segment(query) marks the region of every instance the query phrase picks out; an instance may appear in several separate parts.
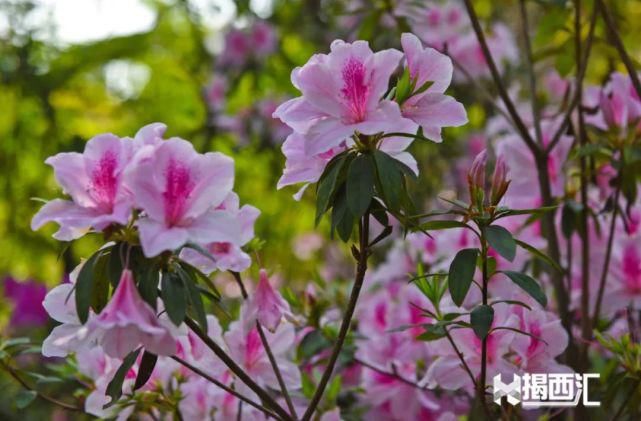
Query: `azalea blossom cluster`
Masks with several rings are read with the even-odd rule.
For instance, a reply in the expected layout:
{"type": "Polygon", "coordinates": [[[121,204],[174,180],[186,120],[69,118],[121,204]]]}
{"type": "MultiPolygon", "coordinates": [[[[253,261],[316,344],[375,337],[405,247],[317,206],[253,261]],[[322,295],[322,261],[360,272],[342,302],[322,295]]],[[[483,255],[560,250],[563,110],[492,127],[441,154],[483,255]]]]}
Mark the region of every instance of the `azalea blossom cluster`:
{"type": "MultiPolygon", "coordinates": [[[[133,138],[120,138],[112,134],[98,135],[87,142],[84,152],[59,153],[45,161],[53,167],[56,179],[70,199],[55,199],[46,203],[32,220],[32,229],[36,230],[48,222],[56,222],[60,227],[53,237],[62,241],[74,240],[90,232],[103,232],[108,239],[129,235],[133,227],[146,257],[154,257],[165,251],[174,251],[189,243],[198,244],[208,249],[214,257],[208,264],[198,264],[209,272],[215,269],[245,270],[249,265],[249,256],[240,248],[253,238],[253,225],[260,212],[256,208],[246,205],[240,207],[238,197],[232,190],[234,181],[233,160],[220,153],[197,154],[190,142],[179,138],[163,139],[167,127],[159,122],[142,127],[133,138]]],[[[183,257],[188,260],[200,260],[185,250],[183,257]]]]}
{"type": "Polygon", "coordinates": [[[365,40],[349,43],[339,40],[332,42],[330,54],[316,54],[304,65],[293,70],[291,77],[293,85],[302,92],[302,96],[289,100],[278,107],[273,115],[293,129],[281,148],[287,159],[284,173],[278,184],[279,188],[292,184],[305,183],[297,197],[301,195],[307,185],[319,180],[328,162],[336,155],[365,141],[375,143],[379,149],[405,164],[418,174],[416,160],[406,151],[420,130],[421,137],[437,142],[442,141],[441,128],[464,125],[468,119],[464,107],[445,92],[450,84],[453,70],[451,60],[446,56],[431,48],[424,47],[415,35],[406,32],[401,39],[403,52],[393,49],[373,52],[365,40]],[[402,63],[405,76],[390,91],[390,79],[402,63]]]}

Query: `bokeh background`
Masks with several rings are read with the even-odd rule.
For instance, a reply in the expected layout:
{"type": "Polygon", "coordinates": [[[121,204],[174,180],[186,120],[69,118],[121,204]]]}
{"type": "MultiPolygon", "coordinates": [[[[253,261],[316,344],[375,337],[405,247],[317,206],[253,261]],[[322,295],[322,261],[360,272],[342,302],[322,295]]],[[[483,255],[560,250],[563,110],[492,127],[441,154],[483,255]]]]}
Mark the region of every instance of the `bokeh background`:
{"type": "MultiPolygon", "coordinates": [[[[67,247],[52,239],[53,224],[35,233],[28,226],[41,201],[60,196],[50,168],[44,164],[45,158],[62,151],[82,151],[85,142],[96,134],[108,132],[132,137],[141,126],[156,121],[168,124],[168,135],[190,139],[200,152],[215,150],[231,155],[236,161],[236,187],[242,202],[254,205],[263,212],[257,223],[256,260],[278,273],[284,283],[294,290],[307,282],[350,274],[349,266],[343,271],[345,249],[329,239],[326,223],[315,229],[313,195],[307,194],[299,204],[291,199],[295,189],[275,190],[285,161],[279,149],[289,130],[270,116],[277,104],[297,94],[289,79],[291,70],[317,52],[326,52],[332,39],[367,39],[375,49],[397,47],[404,26],[394,11],[401,2],[390,0],[79,0],[0,0],[0,261],[1,280],[0,323],[3,337],[27,336],[38,342],[52,326],[39,304],[47,289],[63,281],[69,271],[101,243],[90,235],[67,247]]],[[[453,95],[466,105],[471,123],[464,128],[444,130],[444,146],[415,142],[412,153],[419,158],[422,175],[420,183],[414,187],[415,197],[427,199],[442,189],[443,176],[452,172],[453,159],[470,151],[470,134],[483,127],[491,109],[474,85],[456,83],[453,95]]],[[[570,12],[562,0],[538,0],[537,14],[532,17],[534,51],[562,76],[574,71],[570,12]]],[[[629,52],[639,59],[641,1],[619,0],[612,5],[629,52]]],[[[599,25],[587,79],[598,84],[617,66],[616,52],[607,42],[599,25]]],[[[501,21],[515,33],[519,3],[508,0],[474,2],[483,21],[501,21]]],[[[9,392],[0,394],[0,419],[17,419],[15,404],[17,387],[4,373],[0,374],[0,387],[9,392]]],[[[57,415],[46,403],[36,402],[21,419],[46,419],[57,415]]],[[[517,65],[505,68],[506,79],[526,82],[523,69],[517,65]]]]}

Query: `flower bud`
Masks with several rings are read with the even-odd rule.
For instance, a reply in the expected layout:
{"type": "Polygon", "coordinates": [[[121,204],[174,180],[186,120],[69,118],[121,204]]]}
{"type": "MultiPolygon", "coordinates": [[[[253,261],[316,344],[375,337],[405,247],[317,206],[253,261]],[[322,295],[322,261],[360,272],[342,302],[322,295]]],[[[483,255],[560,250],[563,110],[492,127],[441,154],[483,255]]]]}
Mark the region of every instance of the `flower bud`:
{"type": "Polygon", "coordinates": [[[486,167],[487,161],[487,152],[485,149],[476,156],[468,173],[468,184],[471,201],[480,208],[483,206],[486,167]]]}
{"type": "Polygon", "coordinates": [[[491,205],[496,206],[500,201],[506,192],[511,180],[507,180],[507,176],[509,169],[502,156],[499,156],[496,162],[492,179],[491,190],[491,205]]]}

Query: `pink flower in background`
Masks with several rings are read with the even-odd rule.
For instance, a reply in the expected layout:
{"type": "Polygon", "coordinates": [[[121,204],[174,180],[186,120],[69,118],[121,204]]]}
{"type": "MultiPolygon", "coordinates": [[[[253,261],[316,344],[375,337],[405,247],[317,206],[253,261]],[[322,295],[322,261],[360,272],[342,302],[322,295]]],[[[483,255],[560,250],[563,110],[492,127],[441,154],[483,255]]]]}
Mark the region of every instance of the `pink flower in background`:
{"type": "Polygon", "coordinates": [[[288,303],[283,298],[280,293],[274,290],[270,284],[266,269],[261,269],[260,271],[258,287],[250,297],[246,305],[244,315],[244,320],[249,329],[252,327],[256,321],[273,333],[275,332],[283,318],[291,313],[288,303]]]}
{"type": "Polygon", "coordinates": [[[638,130],[641,125],[641,102],[633,86],[629,76],[619,73],[613,73],[608,82],[598,93],[598,103],[593,105],[598,106],[599,113],[589,117],[585,120],[599,128],[604,130],[611,129],[618,130],[622,135],[626,134],[630,126],[635,126],[638,130]]]}
{"type": "MultiPolygon", "coordinates": [[[[246,327],[244,323],[237,321],[231,324],[229,330],[223,335],[229,351],[229,355],[260,385],[278,389],[279,385],[261,341],[259,334],[255,326],[246,327]]],[[[265,335],[279,367],[285,383],[289,390],[294,390],[300,388],[301,381],[299,367],[288,358],[288,353],[294,349],[295,339],[294,327],[288,323],[282,323],[274,333],[265,330],[265,335]]],[[[236,391],[244,395],[256,399],[256,395],[243,382],[235,382],[236,391]]]]}
{"type": "Polygon", "coordinates": [[[69,241],[80,237],[92,229],[100,231],[113,223],[126,225],[131,214],[132,200],[129,193],[122,183],[123,171],[132,158],[134,143],[127,139],[121,139],[111,134],[101,134],[88,141],[83,154],[74,152],[68,153],[60,153],[47,159],[45,162],[53,167],[56,179],[72,200],[55,199],[46,203],[32,219],[31,228],[35,231],[48,222],[56,222],[60,227],[53,237],[62,241],[69,241]]]}
{"type": "Polygon", "coordinates": [[[152,257],[165,250],[174,250],[189,242],[204,244],[217,241],[232,242],[238,238],[240,232],[233,216],[226,212],[215,210],[231,192],[234,178],[233,160],[223,154],[215,153],[198,154],[190,143],[177,137],[163,142],[158,147],[141,150],[127,175],[127,185],[133,194],[136,206],[145,212],[145,216],[137,221],[142,248],[147,257],[152,257]]]}
{"type": "Polygon", "coordinates": [[[225,98],[227,90],[227,79],[225,75],[216,73],[212,77],[209,83],[205,88],[205,98],[210,110],[215,111],[219,111],[223,109],[225,104],[225,98]]]}
{"type": "MultiPolygon", "coordinates": [[[[628,306],[635,310],[641,309],[641,232],[636,232],[629,235],[620,227],[615,234],[615,239],[611,262],[609,270],[603,303],[603,313],[609,315],[628,306]]],[[[603,268],[594,272],[599,274],[599,278],[603,268]]]]}
{"type": "Polygon", "coordinates": [[[273,116],[280,119],[305,138],[305,153],[309,156],[320,154],[337,147],[356,132],[369,135],[387,131],[403,131],[402,127],[416,127],[413,123],[403,118],[397,104],[388,100],[381,100],[388,88],[389,79],[401,60],[402,55],[398,50],[390,49],[374,53],[366,41],[357,41],[350,44],[337,39],[331,46],[331,51],[328,55],[316,54],[303,66],[293,70],[291,78],[294,85],[302,92],[302,96],[285,102],[275,112],[273,116]]]}
{"type": "Polygon", "coordinates": [[[176,350],[175,340],[168,329],[160,323],[153,309],[141,297],[135,285],[131,271],[124,270],[120,279],[119,283],[107,305],[93,321],[92,326],[103,332],[100,342],[106,354],[116,358],[123,358],[130,352],[142,345],[149,351],[157,355],[172,355],[176,350]]]}
{"type": "Polygon", "coordinates": [[[466,111],[463,105],[450,96],[443,95],[451,81],[453,69],[450,58],[431,48],[424,48],[419,40],[414,34],[404,33],[401,38],[401,42],[406,59],[407,65],[411,79],[416,81],[416,90],[428,84],[430,85],[424,92],[413,95],[402,104],[401,109],[403,116],[412,120],[422,127],[424,136],[436,142],[442,141],[441,134],[441,127],[460,126],[468,122],[466,111]]]}
{"type": "Polygon", "coordinates": [[[19,281],[12,277],[5,277],[3,282],[4,286],[4,296],[13,304],[13,308],[9,324],[12,328],[18,328],[30,326],[35,327],[45,325],[48,320],[48,315],[42,303],[47,293],[47,289],[45,285],[33,280],[19,281]]]}
{"type": "Polygon", "coordinates": [[[515,359],[524,372],[532,373],[543,372],[567,372],[571,371],[569,367],[557,363],[555,359],[568,347],[568,335],[559,318],[552,313],[545,311],[532,302],[532,300],[519,296],[519,300],[531,303],[533,311],[520,306],[512,306],[512,313],[519,315],[519,325],[518,329],[532,336],[517,334],[511,346],[517,355],[515,359]]]}
{"type": "Polygon", "coordinates": [[[222,66],[240,67],[244,64],[251,50],[251,42],[245,32],[239,29],[232,28],[225,36],[224,43],[224,49],[219,58],[218,63],[222,66]]]}
{"type": "Polygon", "coordinates": [[[222,204],[216,208],[216,212],[225,212],[229,217],[230,222],[232,221],[236,225],[236,229],[240,234],[234,241],[214,242],[202,245],[210,254],[210,256],[205,256],[201,253],[195,250],[189,249],[182,249],[180,257],[191,264],[196,266],[202,271],[208,274],[216,270],[224,271],[229,270],[239,272],[248,268],[251,263],[251,259],[249,255],[243,251],[241,247],[245,245],[254,238],[254,224],[260,213],[258,209],[249,205],[245,205],[239,208],[239,199],[237,193],[231,192],[222,204]]]}
{"type": "MultiPolygon", "coordinates": [[[[541,205],[541,198],[535,163],[531,152],[524,146],[521,138],[515,134],[507,134],[496,140],[496,154],[503,156],[508,167],[520,170],[511,172],[511,183],[505,198],[505,206],[516,208],[533,208],[541,205]]],[[[564,194],[566,179],[564,166],[573,143],[573,138],[563,134],[548,157],[547,168],[551,186],[552,195],[558,197],[564,194]]],[[[550,144],[559,122],[546,120],[542,123],[543,141],[544,145],[550,144]]]]}
{"type": "Polygon", "coordinates": [[[267,56],[273,53],[277,46],[277,37],[276,32],[273,26],[267,22],[262,20],[257,22],[251,27],[250,38],[252,51],[258,58],[267,56]]]}
{"type": "MultiPolygon", "coordinates": [[[[469,393],[473,390],[473,386],[458,357],[449,343],[444,338],[433,344],[433,349],[439,356],[428,368],[424,381],[429,388],[439,387],[448,390],[466,389],[469,393]]],[[[506,358],[514,338],[515,333],[508,330],[498,330],[489,334],[487,338],[487,379],[492,379],[497,373],[506,374],[513,373],[517,370],[506,358]]],[[[453,329],[449,332],[463,355],[470,369],[475,376],[479,375],[481,367],[481,341],[471,329],[453,329]]],[[[494,305],[495,312],[492,327],[505,327],[518,328],[519,321],[518,316],[510,312],[507,305],[494,305]]]]}

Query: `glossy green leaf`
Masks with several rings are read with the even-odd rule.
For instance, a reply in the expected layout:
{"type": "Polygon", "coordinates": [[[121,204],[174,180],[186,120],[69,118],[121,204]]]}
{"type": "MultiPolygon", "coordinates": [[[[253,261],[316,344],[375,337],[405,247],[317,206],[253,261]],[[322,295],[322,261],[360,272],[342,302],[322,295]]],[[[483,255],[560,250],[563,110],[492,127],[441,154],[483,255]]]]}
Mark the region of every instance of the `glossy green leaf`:
{"type": "Polygon", "coordinates": [[[504,258],[511,262],[514,260],[516,252],[516,243],[510,232],[504,227],[497,225],[492,225],[485,228],[485,232],[487,240],[490,246],[504,258]]]}
{"type": "Polygon", "coordinates": [[[516,244],[520,247],[527,251],[537,258],[541,260],[551,266],[556,270],[562,273],[564,272],[560,265],[544,253],[533,246],[520,240],[515,239],[516,244]]]}
{"type": "Polygon", "coordinates": [[[452,220],[434,220],[428,221],[423,223],[419,226],[421,230],[431,231],[438,230],[442,230],[456,228],[466,228],[467,226],[466,224],[460,221],[452,220]]]}
{"type": "Polygon", "coordinates": [[[141,350],[140,348],[133,351],[126,356],[120,366],[107,386],[106,391],[106,395],[111,397],[111,401],[104,405],[103,410],[115,404],[122,395],[122,386],[126,376],[129,371],[134,364],[141,350]]]}
{"type": "Polygon", "coordinates": [[[37,396],[37,392],[32,390],[20,390],[15,397],[15,404],[18,409],[24,409],[30,405],[34,401],[37,396]]]}
{"type": "Polygon", "coordinates": [[[336,157],[336,159],[329,163],[320,179],[317,187],[316,210],[316,224],[318,224],[323,215],[329,208],[331,203],[330,202],[337,187],[337,182],[344,164],[345,164],[347,155],[336,157]]]}
{"type": "Polygon", "coordinates": [[[470,315],[470,320],[472,328],[476,336],[480,339],[484,339],[487,335],[491,328],[492,323],[494,315],[494,311],[492,307],[487,305],[479,305],[473,309],[470,315]]]}
{"type": "Polygon", "coordinates": [[[448,287],[453,300],[457,306],[461,306],[466,296],[472,282],[476,266],[476,261],[479,251],[478,249],[463,249],[458,252],[454,258],[449,268],[448,277],[448,287]]]}
{"type": "Polygon", "coordinates": [[[516,284],[520,287],[531,296],[545,308],[547,304],[547,299],[543,291],[538,283],[534,279],[527,275],[523,273],[512,271],[500,271],[507,276],[516,284]]]}
{"type": "Polygon", "coordinates": [[[88,320],[89,310],[91,305],[94,288],[95,264],[97,260],[103,252],[102,250],[98,250],[84,263],[78,275],[75,287],[75,302],[79,320],[84,324],[88,320]]]}
{"type": "Polygon", "coordinates": [[[158,358],[158,356],[147,351],[144,351],[139,367],[133,390],[137,390],[144,386],[150,378],[156,365],[158,358]]]}
{"type": "Polygon", "coordinates": [[[373,197],[374,192],[375,174],[375,166],[371,155],[367,154],[361,154],[354,159],[349,166],[346,188],[346,196],[348,208],[355,219],[359,219],[367,210],[373,197]]]}
{"type": "Polygon", "coordinates": [[[397,210],[400,204],[400,196],[399,188],[402,182],[402,174],[398,167],[395,163],[395,159],[380,150],[376,150],[374,153],[374,158],[376,166],[376,171],[379,184],[382,190],[382,195],[385,202],[390,209],[397,210]]]}
{"type": "Polygon", "coordinates": [[[161,285],[162,298],[165,308],[170,320],[178,327],[184,320],[186,314],[187,304],[186,288],[182,279],[177,274],[170,272],[162,272],[161,285]]]}

